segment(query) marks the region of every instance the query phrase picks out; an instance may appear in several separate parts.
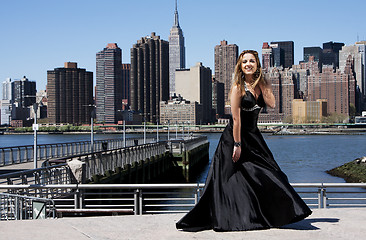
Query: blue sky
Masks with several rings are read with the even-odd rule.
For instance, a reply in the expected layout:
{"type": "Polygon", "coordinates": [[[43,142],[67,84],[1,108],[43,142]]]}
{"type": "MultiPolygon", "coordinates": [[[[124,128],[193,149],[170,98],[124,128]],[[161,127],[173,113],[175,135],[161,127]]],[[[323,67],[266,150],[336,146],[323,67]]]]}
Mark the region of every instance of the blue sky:
{"type": "MultiPolygon", "coordinates": [[[[164,40],[168,40],[170,29],[174,21],[175,0],[63,0],[0,0],[0,83],[8,77],[19,79],[25,75],[31,80],[37,81],[37,90],[45,89],[47,81],[47,71],[62,66],[67,61],[76,61],[79,67],[95,73],[95,54],[109,43],[116,42],[121,49],[124,63],[130,63],[130,48],[139,39],[154,32],[164,40]]],[[[185,37],[186,53],[186,68],[192,67],[196,62],[202,62],[204,66],[214,69],[214,47],[224,40],[238,45],[240,52],[244,49],[255,49],[260,53],[263,42],[292,40],[295,44],[295,65],[303,58],[303,47],[319,46],[328,41],[343,42],[347,45],[355,44],[358,35],[360,41],[366,38],[365,17],[366,1],[360,0],[339,1],[335,0],[300,1],[292,0],[263,1],[233,0],[220,1],[210,0],[178,0],[179,21],[185,37]]]]}

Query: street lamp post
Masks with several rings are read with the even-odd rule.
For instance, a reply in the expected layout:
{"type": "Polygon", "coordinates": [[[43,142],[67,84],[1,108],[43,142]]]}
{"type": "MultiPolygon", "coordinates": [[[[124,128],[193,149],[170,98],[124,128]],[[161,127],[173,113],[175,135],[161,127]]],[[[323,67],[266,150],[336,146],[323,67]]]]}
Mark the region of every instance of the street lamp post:
{"type": "MultiPolygon", "coordinates": [[[[126,129],[125,116],[127,115],[123,114],[125,110],[117,110],[118,113],[119,111],[122,115],[123,127],[123,147],[126,147],[126,129]]],[[[127,105],[128,104],[122,103],[123,105],[127,105]]]]}
{"type": "Polygon", "coordinates": [[[36,103],[33,104],[34,114],[34,122],[33,126],[34,134],[34,150],[33,154],[34,164],[34,169],[37,169],[37,132],[38,128],[37,119],[37,112],[38,104],[36,103]]]}
{"type": "Polygon", "coordinates": [[[157,141],[155,142],[159,142],[159,120],[157,120],[157,141]]]}
{"type": "Polygon", "coordinates": [[[169,142],[170,139],[170,134],[169,136],[170,132],[170,121],[168,118],[168,135],[167,136],[169,142]]]}
{"type": "Polygon", "coordinates": [[[189,121],[187,122],[188,126],[188,139],[190,136],[190,122],[189,121]]]}
{"type": "Polygon", "coordinates": [[[92,107],[91,116],[91,121],[90,125],[91,129],[91,152],[94,152],[94,128],[93,124],[94,120],[95,109],[96,105],[92,104],[88,104],[90,105],[83,105],[87,107],[92,107]]]}
{"type": "Polygon", "coordinates": [[[175,137],[177,140],[178,136],[178,129],[177,120],[176,123],[176,137],[175,137]]]}
{"type": "Polygon", "coordinates": [[[125,120],[123,120],[123,147],[126,147],[126,131],[125,120]]]}
{"type": "Polygon", "coordinates": [[[143,144],[146,144],[146,119],[144,115],[144,135],[143,144]]]}
{"type": "Polygon", "coordinates": [[[94,107],[91,113],[91,152],[94,152],[94,135],[93,122],[94,118],[93,120],[94,111],[94,107]]]}
{"type": "MultiPolygon", "coordinates": [[[[38,168],[37,167],[37,157],[38,159],[37,152],[37,132],[39,127],[37,123],[37,116],[38,104],[36,101],[34,104],[33,102],[34,118],[34,123],[32,127],[33,127],[34,133],[34,147],[33,151],[34,169],[38,168]]],[[[26,95],[23,97],[32,97],[36,98],[36,96],[30,95],[26,95]]],[[[10,121],[9,124],[10,126],[10,121]]]]}

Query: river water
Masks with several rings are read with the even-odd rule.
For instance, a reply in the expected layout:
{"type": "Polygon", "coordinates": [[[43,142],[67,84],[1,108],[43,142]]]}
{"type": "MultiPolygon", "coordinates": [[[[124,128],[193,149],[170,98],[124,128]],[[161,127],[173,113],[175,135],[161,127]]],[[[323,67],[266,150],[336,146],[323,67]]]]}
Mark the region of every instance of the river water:
{"type": "MultiPolygon", "coordinates": [[[[362,156],[366,156],[366,134],[354,135],[281,135],[283,136],[265,134],[264,137],[277,162],[288,177],[290,182],[297,183],[334,182],[335,183],[344,182],[343,179],[328,175],[325,171],[341,165],[362,156]]],[[[49,135],[38,135],[38,144],[58,143],[65,142],[86,141],[90,140],[90,136],[86,134],[51,134],[49,135]]],[[[33,144],[33,135],[0,135],[0,147],[31,145],[33,144]]],[[[216,149],[221,133],[205,133],[210,143],[210,160],[216,149]]],[[[97,140],[118,138],[122,138],[122,134],[95,134],[93,139],[97,140]]],[[[198,182],[205,182],[209,166],[208,164],[195,181],[198,182]]],[[[127,134],[128,138],[142,137],[142,135],[134,134],[127,134]]],[[[146,137],[156,137],[151,134],[146,137]]],[[[161,133],[160,137],[165,137],[161,133]]]]}

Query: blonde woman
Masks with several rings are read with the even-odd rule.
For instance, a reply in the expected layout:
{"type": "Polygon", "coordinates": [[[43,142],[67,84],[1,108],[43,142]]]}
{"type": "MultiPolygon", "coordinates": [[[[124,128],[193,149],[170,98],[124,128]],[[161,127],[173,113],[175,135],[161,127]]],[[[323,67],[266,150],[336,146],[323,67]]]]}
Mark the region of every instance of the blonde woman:
{"type": "Polygon", "coordinates": [[[210,167],[203,194],[196,206],[177,223],[175,227],[188,231],[196,231],[210,229],[217,231],[237,231],[263,229],[278,227],[301,220],[310,215],[311,211],[301,198],[290,185],[287,178],[275,161],[260,132],[257,127],[258,114],[263,106],[275,108],[275,99],[269,83],[264,79],[257,51],[245,50],[239,56],[235,69],[235,74],[230,96],[232,115],[232,120],[225,129],[221,137],[210,167]]]}

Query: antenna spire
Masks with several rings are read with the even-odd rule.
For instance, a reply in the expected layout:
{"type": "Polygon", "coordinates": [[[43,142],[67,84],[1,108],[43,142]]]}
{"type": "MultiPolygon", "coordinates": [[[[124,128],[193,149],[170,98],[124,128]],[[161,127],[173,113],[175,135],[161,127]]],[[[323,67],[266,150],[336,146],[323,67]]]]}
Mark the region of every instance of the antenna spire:
{"type": "Polygon", "coordinates": [[[178,11],[177,8],[177,0],[175,0],[175,19],[174,26],[180,27],[179,26],[178,11]]]}

